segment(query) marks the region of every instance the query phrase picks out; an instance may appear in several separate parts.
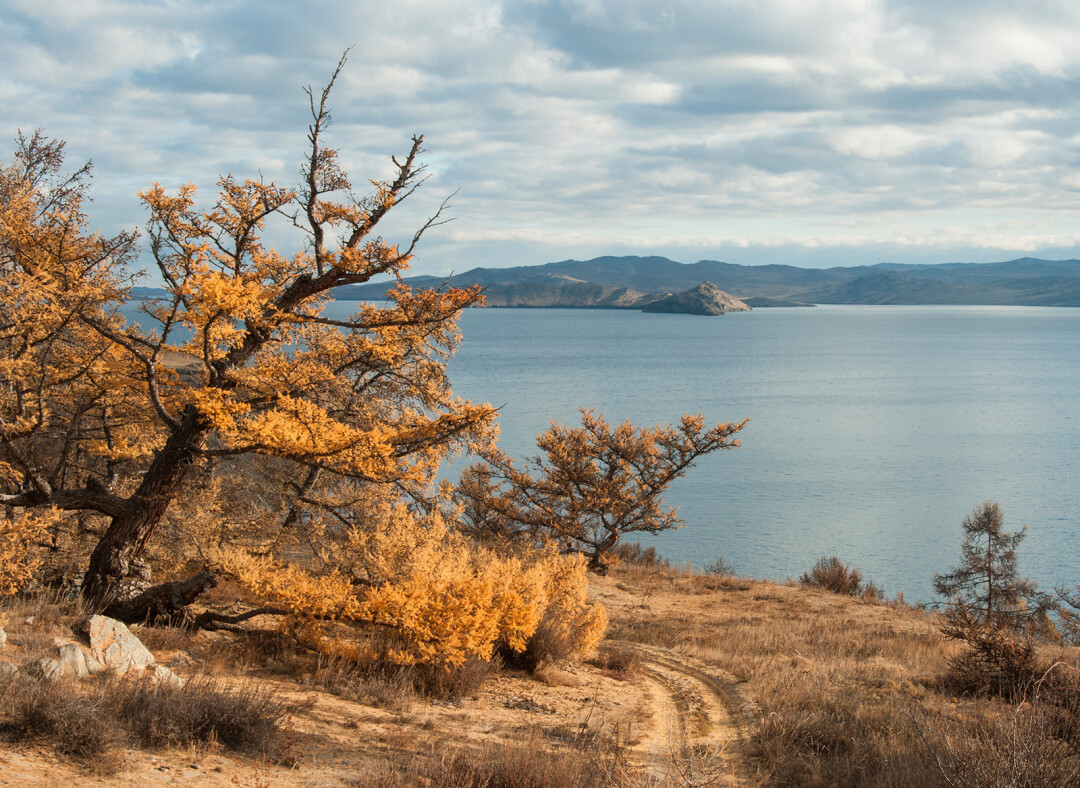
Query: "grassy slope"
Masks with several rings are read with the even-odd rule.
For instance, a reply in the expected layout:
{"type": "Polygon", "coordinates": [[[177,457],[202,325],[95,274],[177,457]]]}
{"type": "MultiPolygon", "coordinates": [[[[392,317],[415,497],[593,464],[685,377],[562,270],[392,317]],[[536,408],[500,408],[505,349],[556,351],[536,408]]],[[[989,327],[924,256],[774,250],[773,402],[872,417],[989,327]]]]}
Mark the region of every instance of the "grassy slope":
{"type": "MultiPolygon", "coordinates": [[[[902,605],[859,600],[799,586],[628,565],[594,582],[593,591],[609,608],[611,641],[655,645],[732,675],[757,706],[757,717],[743,754],[760,785],[916,786],[945,784],[934,753],[951,776],[1047,769],[1075,758],[1030,724],[1032,708],[953,696],[945,680],[949,660],[961,647],[942,639],[937,616],[902,605]]],[[[180,649],[196,656],[195,664],[179,673],[209,672],[227,687],[272,688],[277,697],[295,706],[287,746],[296,756],[270,764],[206,741],[152,753],[124,740],[113,744],[122,748],[87,764],[56,755],[45,740],[12,736],[10,706],[1,704],[0,785],[5,771],[48,785],[71,780],[104,785],[173,783],[183,768],[186,783],[205,785],[405,785],[437,782],[491,769],[557,769],[551,783],[609,785],[679,784],[652,772],[611,770],[611,748],[638,717],[642,726],[650,714],[649,675],[617,676],[601,666],[580,665],[535,676],[508,670],[488,680],[484,687],[450,704],[406,696],[400,688],[361,684],[343,698],[324,691],[329,687],[341,692],[340,679],[317,671],[312,659],[272,632],[257,632],[238,640],[223,633],[191,635],[160,630],[141,634],[164,662],[180,649]],[[467,744],[473,760],[449,762],[447,752],[467,744]],[[119,771],[94,778],[104,759],[119,771]],[[554,748],[564,753],[557,758],[537,755],[554,748]]],[[[47,651],[76,614],[11,601],[0,605],[0,622],[11,639],[0,659],[27,661],[47,651]]],[[[1076,649],[1047,648],[1045,656],[1077,663],[1076,649]]],[[[1059,775],[1030,785],[1070,784],[1059,775]]]]}

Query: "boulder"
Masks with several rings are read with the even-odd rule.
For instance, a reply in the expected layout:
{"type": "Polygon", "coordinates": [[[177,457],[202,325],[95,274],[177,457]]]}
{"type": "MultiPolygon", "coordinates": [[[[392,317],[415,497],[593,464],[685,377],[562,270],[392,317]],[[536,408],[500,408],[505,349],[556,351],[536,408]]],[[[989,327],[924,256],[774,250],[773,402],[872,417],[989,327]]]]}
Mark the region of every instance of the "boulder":
{"type": "Polygon", "coordinates": [[[7,640],[6,632],[0,627],[0,650],[5,649],[7,640]]]}
{"type": "Polygon", "coordinates": [[[122,622],[100,615],[90,617],[89,626],[90,654],[106,667],[111,668],[122,674],[133,668],[142,670],[154,664],[155,660],[152,654],[122,622]]]}
{"type": "Polygon", "coordinates": [[[58,651],[58,657],[39,660],[38,665],[46,678],[57,679],[66,678],[81,679],[104,670],[105,666],[93,656],[85,651],[83,647],[76,643],[70,642],[55,641],[58,651]]]}
{"type": "Polygon", "coordinates": [[[168,668],[185,668],[192,667],[195,663],[195,661],[190,654],[184,651],[181,651],[176,653],[168,663],[168,668]]]}
{"type": "Polygon", "coordinates": [[[147,667],[145,674],[153,684],[162,684],[168,686],[183,687],[183,680],[168,668],[159,664],[154,664],[147,667]]]}
{"type": "Polygon", "coordinates": [[[0,680],[9,679],[18,674],[18,668],[15,664],[7,662],[0,662],[0,680]]]}

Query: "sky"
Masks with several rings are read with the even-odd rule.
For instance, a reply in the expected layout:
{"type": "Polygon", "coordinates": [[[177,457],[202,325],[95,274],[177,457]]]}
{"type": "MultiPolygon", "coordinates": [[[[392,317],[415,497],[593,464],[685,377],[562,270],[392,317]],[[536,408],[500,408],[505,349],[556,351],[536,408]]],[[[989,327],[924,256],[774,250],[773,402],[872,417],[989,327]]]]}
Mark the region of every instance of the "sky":
{"type": "MultiPolygon", "coordinates": [[[[158,181],[171,189],[191,181],[209,202],[219,172],[296,184],[309,120],[304,85],[322,88],[346,48],[349,60],[330,100],[334,122],[329,137],[357,186],[390,173],[390,155],[406,153],[412,134],[424,133],[429,180],[387,220],[386,237],[401,240],[450,194],[452,221],[426,236],[411,272],[428,274],[615,254],[660,255],[684,262],[711,259],[744,264],[782,263],[812,266],[1080,257],[1080,4],[1072,0],[904,0],[681,0],[434,0],[192,1],[0,0],[0,131],[10,152],[17,131],[38,128],[66,141],[72,165],[92,158],[96,168],[90,222],[108,233],[145,223],[137,192],[158,181]]],[[[284,251],[299,240],[281,227],[269,236],[284,251]]]]}

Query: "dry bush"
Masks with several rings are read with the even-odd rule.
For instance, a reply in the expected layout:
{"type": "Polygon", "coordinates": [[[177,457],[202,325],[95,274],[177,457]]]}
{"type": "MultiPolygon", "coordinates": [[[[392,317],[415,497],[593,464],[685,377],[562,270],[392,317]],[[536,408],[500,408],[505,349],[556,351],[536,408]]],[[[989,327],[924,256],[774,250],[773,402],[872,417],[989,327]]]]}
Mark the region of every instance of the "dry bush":
{"type": "Polygon", "coordinates": [[[1029,691],[1044,673],[1047,667],[1039,660],[1034,642],[1026,636],[1006,631],[983,628],[968,632],[964,640],[969,648],[950,659],[947,680],[948,686],[956,692],[971,695],[988,695],[1009,698],[1020,696],[1029,691]]]}
{"type": "Polygon", "coordinates": [[[855,567],[850,568],[835,556],[820,557],[809,572],[804,572],[800,579],[802,584],[844,595],[869,599],[882,599],[882,589],[868,581],[864,585],[862,572],[855,567]]]}
{"type": "Polygon", "coordinates": [[[439,700],[456,700],[461,698],[474,696],[480,689],[485,681],[499,670],[501,662],[497,657],[492,661],[471,657],[459,665],[426,665],[422,664],[414,666],[414,687],[425,696],[439,700]]]}
{"type": "Polygon", "coordinates": [[[739,784],[731,765],[727,744],[707,744],[690,742],[684,736],[681,740],[669,742],[666,769],[668,778],[664,784],[681,788],[706,788],[710,786],[733,785],[739,784]]]}
{"type": "Polygon", "coordinates": [[[737,577],[731,574],[720,574],[709,572],[707,568],[704,574],[696,575],[690,578],[692,590],[699,593],[704,592],[723,590],[730,591],[744,591],[751,587],[752,583],[750,579],[737,577]]]}
{"type": "Polygon", "coordinates": [[[333,694],[377,708],[384,708],[400,712],[409,710],[420,696],[438,700],[455,700],[476,694],[488,678],[499,670],[502,662],[497,658],[491,661],[473,657],[458,665],[445,664],[439,665],[421,664],[403,665],[383,656],[369,661],[362,665],[348,658],[320,656],[315,672],[308,679],[309,683],[333,694]]]}
{"type": "Polygon", "coordinates": [[[88,764],[92,762],[107,772],[110,765],[118,765],[115,760],[104,757],[122,743],[122,734],[111,717],[114,708],[109,695],[100,685],[79,691],[71,683],[30,677],[24,673],[20,673],[0,687],[0,732],[14,740],[41,739],[49,743],[57,753],[88,764]]]}
{"type": "Polygon", "coordinates": [[[718,556],[703,567],[706,574],[717,575],[722,577],[727,576],[734,576],[736,572],[733,566],[721,556],[718,556]]]}
{"type": "Polygon", "coordinates": [[[130,629],[150,651],[155,652],[191,651],[194,647],[198,633],[190,627],[178,626],[143,626],[131,625],[130,629]]]}
{"type": "Polygon", "coordinates": [[[933,754],[942,781],[951,788],[1054,788],[1080,785],[1080,754],[1074,746],[1056,735],[1052,710],[1038,702],[1021,704],[1003,718],[977,718],[955,729],[951,735],[926,736],[926,744],[933,754]]]}
{"type": "Polygon", "coordinates": [[[621,681],[626,681],[640,673],[643,665],[643,659],[640,652],[632,646],[621,643],[608,642],[601,645],[596,656],[589,660],[590,664],[602,670],[606,675],[621,681]]]}
{"type": "Polygon", "coordinates": [[[670,566],[669,561],[658,554],[655,546],[643,548],[639,540],[631,543],[627,542],[619,543],[609,551],[611,563],[618,566],[625,566],[630,565],[645,568],[661,567],[666,568],[670,566]]]}
{"type": "Polygon", "coordinates": [[[28,661],[38,658],[56,656],[55,637],[69,639],[78,623],[86,617],[87,611],[81,599],[59,589],[47,588],[39,588],[0,599],[0,622],[7,632],[9,645],[18,648],[21,660],[28,661]]]}
{"type": "Polygon", "coordinates": [[[1056,736],[1071,743],[1075,747],[1080,744],[1080,671],[1074,656],[1072,665],[1060,661],[1051,664],[1033,688],[1036,701],[1041,703],[1041,713],[1056,736]]]}
{"type": "Polygon", "coordinates": [[[416,700],[414,669],[410,666],[395,665],[390,663],[372,664],[364,668],[346,659],[321,656],[315,671],[308,679],[309,683],[327,692],[364,705],[400,712],[408,711],[416,700]]]}
{"type": "Polygon", "coordinates": [[[292,736],[286,724],[291,708],[275,698],[271,689],[224,689],[207,679],[193,679],[181,688],[131,680],[100,679],[76,684],[19,674],[0,689],[0,730],[15,739],[40,738],[49,741],[58,753],[83,761],[109,762],[100,759],[115,747],[128,743],[147,748],[190,746],[216,742],[240,753],[277,760],[287,759],[292,736]]]}
{"type": "Polygon", "coordinates": [[[277,698],[272,690],[249,687],[234,689],[224,688],[210,679],[194,678],[181,688],[161,684],[153,685],[146,682],[125,682],[118,685],[112,698],[117,717],[140,746],[148,748],[186,746],[216,741],[230,749],[250,755],[279,760],[286,758],[291,739],[285,726],[292,709],[277,698]]]}

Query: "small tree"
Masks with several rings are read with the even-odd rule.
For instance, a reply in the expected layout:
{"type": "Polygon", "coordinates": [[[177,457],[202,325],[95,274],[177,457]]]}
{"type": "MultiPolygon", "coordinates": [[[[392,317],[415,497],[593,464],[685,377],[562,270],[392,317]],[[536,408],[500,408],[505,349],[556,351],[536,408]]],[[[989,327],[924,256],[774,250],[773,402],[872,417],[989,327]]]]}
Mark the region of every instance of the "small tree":
{"type": "Polygon", "coordinates": [[[962,563],[950,573],[933,577],[935,590],[949,599],[945,613],[948,624],[946,632],[959,639],[966,639],[965,633],[975,628],[1021,631],[1030,623],[1044,618],[1052,607],[1050,596],[1038,591],[1036,582],[1019,576],[1017,562],[1017,547],[1026,535],[1026,526],[1014,534],[1003,530],[1003,513],[996,502],[984,502],[963,520],[962,563]]]}
{"type": "Polygon", "coordinates": [[[674,508],[664,507],[663,493],[674,480],[682,476],[698,457],[722,449],[738,448],[740,442],[732,437],[744,427],[747,421],[723,423],[707,430],[702,416],[685,415],[677,427],[640,428],[627,421],[613,429],[603,417],[590,410],[582,410],[582,426],[570,429],[555,423],[536,442],[546,456],[527,459],[523,470],[516,468],[509,457],[494,447],[480,453],[485,462],[466,468],[454,493],[465,529],[478,534],[497,537],[526,533],[542,539],[554,539],[566,552],[584,552],[595,571],[606,572],[608,554],[624,534],[645,532],[654,534],[684,525],[674,508]]]}

